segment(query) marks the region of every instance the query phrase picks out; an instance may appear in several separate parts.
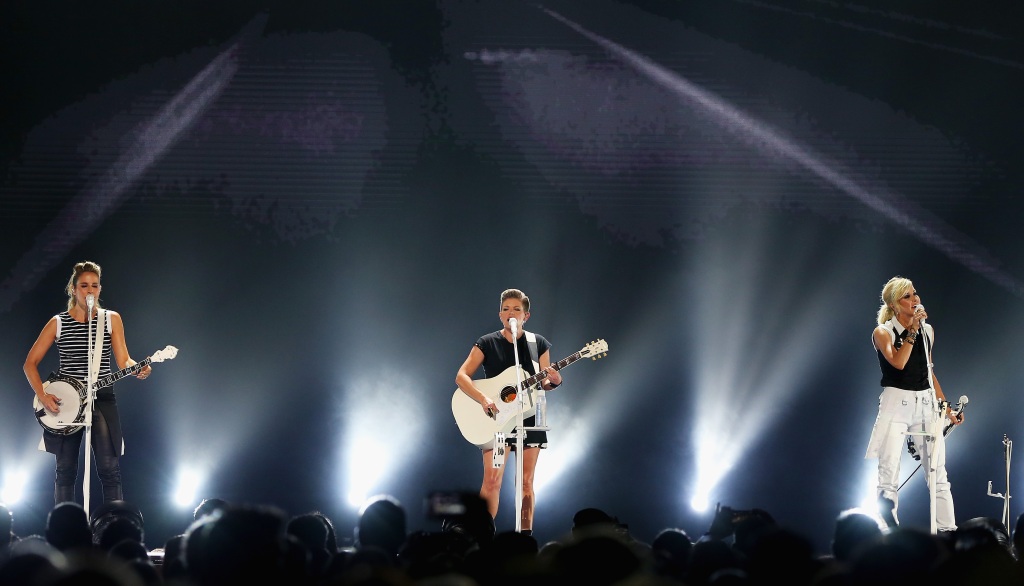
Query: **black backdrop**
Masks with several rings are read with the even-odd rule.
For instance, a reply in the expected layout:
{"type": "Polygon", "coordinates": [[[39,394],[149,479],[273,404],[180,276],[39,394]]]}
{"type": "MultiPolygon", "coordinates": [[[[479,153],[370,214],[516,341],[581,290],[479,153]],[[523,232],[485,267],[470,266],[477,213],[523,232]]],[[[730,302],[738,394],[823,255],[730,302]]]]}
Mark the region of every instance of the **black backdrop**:
{"type": "MultiPolygon", "coordinates": [[[[349,431],[374,431],[401,472],[371,490],[395,494],[409,507],[412,528],[435,528],[419,507],[429,489],[476,490],[480,459],[458,434],[447,407],[456,370],[476,337],[494,327],[498,293],[507,286],[525,289],[535,301],[531,326],[551,338],[558,359],[597,337],[609,340],[609,356],[566,373],[564,392],[552,398],[553,444],[583,437],[581,455],[570,466],[545,453],[539,466],[564,466],[565,476],[540,496],[537,525],[541,538],[557,538],[580,507],[597,506],[615,514],[645,541],[667,525],[701,533],[711,515],[688,510],[701,429],[715,400],[738,415],[719,442],[749,442],[710,498],[738,508],[761,507],[813,537],[824,550],[835,513],[858,503],[851,488],[869,464],[861,458],[877,403],[877,365],[868,341],[882,283],[897,273],[914,279],[940,336],[936,364],[948,396],[970,395],[969,421],[950,442],[950,471],[960,519],[1001,515],[1002,502],[987,495],[986,480],[1005,491],[1003,433],[1012,440],[1019,426],[1021,376],[1016,366],[1022,320],[1019,136],[1023,62],[1013,14],[934,3],[895,13],[889,3],[709,2],[185,2],[5,2],[0,283],[3,399],[0,474],[30,465],[27,499],[14,508],[19,533],[39,532],[51,497],[51,457],[33,450],[38,435],[20,365],[40,326],[64,305],[63,287],[73,263],[88,258],[104,266],[103,303],[123,314],[135,358],[172,343],[181,353],[146,382],[118,382],[128,447],[123,463],[126,494],[146,515],[151,547],[184,528],[189,514],[165,504],[180,463],[215,461],[204,495],[279,505],[291,514],[322,508],[348,536],[355,513],[339,499],[350,450],[372,451],[349,431]]],[[[903,518],[927,526],[927,498],[920,478],[906,489],[903,518]]],[[[512,473],[508,471],[499,529],[512,528],[512,473]]]]}

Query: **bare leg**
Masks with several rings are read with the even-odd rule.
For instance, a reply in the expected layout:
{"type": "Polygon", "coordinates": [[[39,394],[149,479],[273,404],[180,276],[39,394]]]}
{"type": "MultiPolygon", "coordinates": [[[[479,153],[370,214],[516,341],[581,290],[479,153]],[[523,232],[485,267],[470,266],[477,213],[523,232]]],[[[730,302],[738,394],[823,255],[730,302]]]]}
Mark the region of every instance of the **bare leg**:
{"type": "Polygon", "coordinates": [[[533,522],[535,501],[534,482],[536,467],[540,451],[540,447],[524,448],[522,494],[521,530],[532,530],[533,522]]]}
{"type": "MultiPolygon", "coordinates": [[[[496,518],[498,510],[500,493],[504,469],[504,465],[500,468],[493,468],[493,450],[482,450],[483,478],[480,494],[481,498],[486,502],[488,511],[492,518],[496,518]]],[[[508,451],[506,451],[505,458],[505,463],[507,463],[508,455],[508,451]]]]}

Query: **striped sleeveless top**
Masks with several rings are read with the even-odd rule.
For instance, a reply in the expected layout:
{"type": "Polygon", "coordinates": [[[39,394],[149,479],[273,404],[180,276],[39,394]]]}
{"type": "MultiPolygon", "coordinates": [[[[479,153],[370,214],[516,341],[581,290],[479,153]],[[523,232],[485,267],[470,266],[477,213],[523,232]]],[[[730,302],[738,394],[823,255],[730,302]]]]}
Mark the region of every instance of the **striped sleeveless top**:
{"type": "MultiPolygon", "coordinates": [[[[92,328],[94,337],[97,318],[93,318],[88,325],[74,320],[67,311],[57,314],[57,321],[56,344],[58,348],[59,362],[59,370],[62,374],[74,377],[84,382],[88,380],[88,353],[89,329],[92,328]]],[[[98,377],[101,378],[111,372],[111,327],[110,312],[108,311],[103,339],[100,367],[98,377]]],[[[97,393],[113,393],[113,386],[106,389],[100,389],[97,393]]]]}

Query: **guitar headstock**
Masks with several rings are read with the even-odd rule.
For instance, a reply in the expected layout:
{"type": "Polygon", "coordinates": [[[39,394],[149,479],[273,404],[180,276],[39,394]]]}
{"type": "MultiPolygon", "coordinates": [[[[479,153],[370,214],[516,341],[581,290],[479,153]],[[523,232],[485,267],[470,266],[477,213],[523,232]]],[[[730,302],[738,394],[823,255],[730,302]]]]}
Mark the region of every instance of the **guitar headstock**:
{"type": "Polygon", "coordinates": [[[603,357],[607,354],[608,348],[608,343],[603,339],[598,339],[587,344],[581,351],[581,355],[588,356],[593,360],[603,357]]]}
{"type": "Polygon", "coordinates": [[[151,357],[151,362],[156,363],[175,358],[177,354],[178,350],[176,347],[168,345],[162,350],[155,352],[151,357]]]}

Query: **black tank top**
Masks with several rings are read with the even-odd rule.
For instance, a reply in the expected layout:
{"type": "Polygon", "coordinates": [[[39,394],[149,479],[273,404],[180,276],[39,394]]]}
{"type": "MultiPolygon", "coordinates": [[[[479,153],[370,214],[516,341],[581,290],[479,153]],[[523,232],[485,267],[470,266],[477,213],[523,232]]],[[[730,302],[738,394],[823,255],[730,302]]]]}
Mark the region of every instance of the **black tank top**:
{"type": "MultiPolygon", "coordinates": [[[[928,367],[925,346],[929,342],[926,331],[913,346],[908,361],[903,370],[896,369],[886,359],[880,351],[876,350],[881,370],[881,386],[916,391],[930,388],[928,367]]],[[[883,326],[893,335],[893,343],[897,350],[904,344],[904,340],[909,331],[905,328],[902,334],[897,334],[894,325],[891,320],[883,326]]]]}

